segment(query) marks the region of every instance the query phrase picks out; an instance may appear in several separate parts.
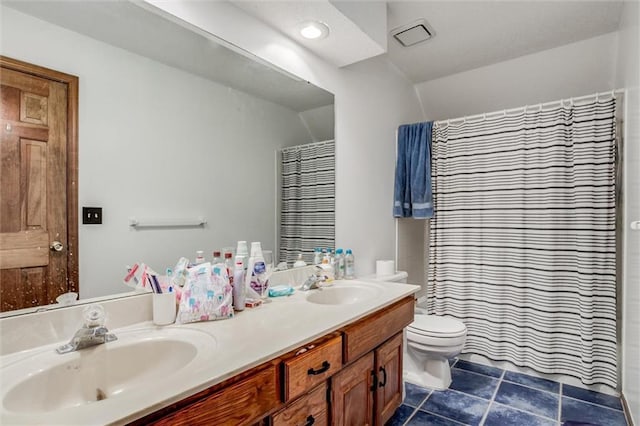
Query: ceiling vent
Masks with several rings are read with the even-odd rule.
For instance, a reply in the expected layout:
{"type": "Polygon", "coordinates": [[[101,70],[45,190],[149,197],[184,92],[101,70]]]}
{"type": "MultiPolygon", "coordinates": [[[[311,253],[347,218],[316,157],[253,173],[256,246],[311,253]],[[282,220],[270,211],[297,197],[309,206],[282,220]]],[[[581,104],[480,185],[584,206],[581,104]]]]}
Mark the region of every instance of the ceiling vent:
{"type": "Polygon", "coordinates": [[[427,23],[424,19],[420,19],[409,24],[394,29],[390,32],[393,36],[402,46],[407,47],[429,40],[434,34],[433,30],[430,29],[427,23]]]}

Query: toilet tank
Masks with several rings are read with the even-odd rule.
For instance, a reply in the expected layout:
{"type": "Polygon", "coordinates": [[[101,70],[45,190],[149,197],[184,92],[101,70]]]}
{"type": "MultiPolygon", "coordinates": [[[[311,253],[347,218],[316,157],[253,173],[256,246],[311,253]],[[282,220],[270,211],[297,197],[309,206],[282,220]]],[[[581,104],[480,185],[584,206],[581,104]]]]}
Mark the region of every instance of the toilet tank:
{"type": "Polygon", "coordinates": [[[404,271],[396,271],[396,273],[392,275],[378,276],[375,274],[364,277],[364,278],[377,281],[390,282],[407,283],[408,273],[404,271]]]}

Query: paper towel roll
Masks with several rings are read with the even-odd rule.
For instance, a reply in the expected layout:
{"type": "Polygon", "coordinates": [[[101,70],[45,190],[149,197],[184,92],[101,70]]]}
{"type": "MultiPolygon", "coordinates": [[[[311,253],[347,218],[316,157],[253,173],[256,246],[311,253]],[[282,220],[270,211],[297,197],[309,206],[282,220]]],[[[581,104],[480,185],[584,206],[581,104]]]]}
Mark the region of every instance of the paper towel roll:
{"type": "Polygon", "coordinates": [[[387,276],[395,274],[395,262],[392,260],[376,260],[376,276],[379,277],[387,276]]]}

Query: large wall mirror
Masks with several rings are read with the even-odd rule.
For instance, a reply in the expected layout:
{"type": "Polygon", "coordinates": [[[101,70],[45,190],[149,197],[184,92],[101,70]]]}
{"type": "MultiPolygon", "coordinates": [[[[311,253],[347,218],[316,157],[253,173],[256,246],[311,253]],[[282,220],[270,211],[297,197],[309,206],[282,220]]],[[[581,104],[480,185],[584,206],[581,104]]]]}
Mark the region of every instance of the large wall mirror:
{"type": "MultiPolygon", "coordinates": [[[[60,71],[79,77],[79,165],[78,194],[79,214],[83,207],[102,207],[102,225],[79,224],[79,279],[80,299],[118,296],[131,290],[122,283],[127,266],[142,261],[160,272],[174,265],[180,256],[194,258],[197,250],[202,250],[208,260],[216,248],[235,247],[237,240],[260,241],[264,249],[278,250],[279,244],[281,153],[299,145],[311,144],[324,150],[322,142],[334,139],[334,95],[260,61],[245,52],[164,15],[147,5],[123,1],[60,2],[56,1],[4,1],[1,7],[0,55],[60,71]],[[159,226],[147,228],[130,226],[132,218],[141,223],[187,222],[203,218],[207,223],[200,226],[159,226]]],[[[334,176],[332,169],[321,177],[325,183],[334,176]]],[[[290,227],[286,232],[289,239],[296,240],[290,227]]],[[[324,214],[324,228],[333,228],[324,214]]]]}

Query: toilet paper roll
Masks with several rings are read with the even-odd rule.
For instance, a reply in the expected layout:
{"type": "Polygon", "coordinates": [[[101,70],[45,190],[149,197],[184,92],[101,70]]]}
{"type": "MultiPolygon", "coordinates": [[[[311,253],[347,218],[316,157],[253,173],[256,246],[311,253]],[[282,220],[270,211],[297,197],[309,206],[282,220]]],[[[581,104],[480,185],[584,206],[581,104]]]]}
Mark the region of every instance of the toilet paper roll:
{"type": "Polygon", "coordinates": [[[395,274],[395,262],[392,260],[376,260],[376,276],[379,277],[387,276],[395,274]]]}

